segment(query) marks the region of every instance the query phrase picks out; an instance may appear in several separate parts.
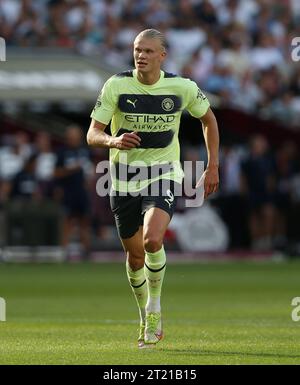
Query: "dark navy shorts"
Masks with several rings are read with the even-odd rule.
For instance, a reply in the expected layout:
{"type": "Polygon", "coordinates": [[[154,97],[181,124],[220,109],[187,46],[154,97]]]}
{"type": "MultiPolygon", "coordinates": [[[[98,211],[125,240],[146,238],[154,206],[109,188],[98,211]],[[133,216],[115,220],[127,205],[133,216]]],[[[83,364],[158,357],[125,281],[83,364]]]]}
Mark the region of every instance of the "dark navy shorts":
{"type": "Polygon", "coordinates": [[[114,190],[110,197],[110,205],[116,221],[117,228],[120,238],[126,239],[132,237],[138,230],[143,224],[145,212],[154,206],[161,209],[168,213],[171,219],[175,210],[176,202],[176,193],[181,190],[181,185],[173,181],[166,181],[169,183],[162,183],[162,180],[153,183],[146,189],[149,194],[145,194],[145,189],[138,196],[133,196],[129,194],[125,195],[117,194],[119,193],[114,190]],[[151,196],[151,188],[156,187],[155,191],[159,193],[151,196]]]}

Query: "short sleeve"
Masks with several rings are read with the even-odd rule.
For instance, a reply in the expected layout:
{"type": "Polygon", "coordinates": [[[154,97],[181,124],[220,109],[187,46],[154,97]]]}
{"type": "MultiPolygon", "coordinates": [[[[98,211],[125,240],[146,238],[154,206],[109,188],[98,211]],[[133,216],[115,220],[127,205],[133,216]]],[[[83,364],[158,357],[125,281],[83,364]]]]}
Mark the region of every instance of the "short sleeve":
{"type": "Polygon", "coordinates": [[[201,118],[207,111],[210,106],[210,104],[207,98],[194,81],[189,80],[187,86],[188,84],[187,90],[188,88],[188,103],[186,107],[187,111],[194,117],[197,118],[201,118]]]}
{"type": "Polygon", "coordinates": [[[108,124],[110,121],[115,111],[116,107],[116,101],[114,96],[113,87],[113,83],[110,78],[104,85],[98,97],[97,101],[93,110],[90,116],[94,119],[104,124],[108,124]]]}

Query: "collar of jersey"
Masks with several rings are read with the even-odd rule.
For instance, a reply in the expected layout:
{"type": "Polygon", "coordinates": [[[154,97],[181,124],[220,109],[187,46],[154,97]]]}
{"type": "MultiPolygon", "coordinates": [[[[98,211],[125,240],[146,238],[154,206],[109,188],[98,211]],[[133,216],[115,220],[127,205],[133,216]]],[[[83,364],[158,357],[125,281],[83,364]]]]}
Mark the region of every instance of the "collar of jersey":
{"type": "Polygon", "coordinates": [[[153,88],[157,86],[162,81],[164,77],[164,71],[161,70],[160,73],[160,77],[156,83],[149,85],[142,83],[138,80],[137,75],[137,70],[135,69],[133,69],[133,77],[138,84],[146,88],[153,88]]]}

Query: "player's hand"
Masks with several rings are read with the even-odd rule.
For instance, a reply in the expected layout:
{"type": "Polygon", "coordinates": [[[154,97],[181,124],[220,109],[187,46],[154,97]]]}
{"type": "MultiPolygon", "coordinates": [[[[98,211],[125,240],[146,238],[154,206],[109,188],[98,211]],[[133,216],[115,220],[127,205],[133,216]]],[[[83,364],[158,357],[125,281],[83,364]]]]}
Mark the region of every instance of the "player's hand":
{"type": "Polygon", "coordinates": [[[196,187],[197,189],[200,185],[204,184],[204,199],[205,199],[211,194],[217,191],[219,186],[219,176],[218,167],[216,166],[211,166],[213,167],[208,167],[204,172],[199,181],[197,182],[196,187]]]}
{"type": "Polygon", "coordinates": [[[117,148],[121,150],[130,150],[130,149],[138,147],[140,145],[141,139],[137,134],[136,132],[131,132],[133,133],[125,133],[118,137],[116,137],[114,138],[113,147],[117,148]]]}

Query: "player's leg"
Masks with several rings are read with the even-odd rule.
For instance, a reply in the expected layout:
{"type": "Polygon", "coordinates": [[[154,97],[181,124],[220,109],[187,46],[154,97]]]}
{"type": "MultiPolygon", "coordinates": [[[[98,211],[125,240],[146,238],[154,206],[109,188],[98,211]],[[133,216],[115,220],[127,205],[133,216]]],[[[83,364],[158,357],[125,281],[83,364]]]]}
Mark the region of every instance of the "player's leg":
{"type": "Polygon", "coordinates": [[[126,261],[126,266],[127,276],[134,295],[138,306],[140,318],[140,326],[138,340],[138,344],[140,348],[144,343],[145,317],[146,313],[145,310],[147,299],[148,294],[146,281],[144,271],[144,260],[145,258],[143,244],[143,229],[141,225],[138,230],[132,237],[125,239],[121,239],[127,258],[126,261]]]}
{"type": "Polygon", "coordinates": [[[165,232],[170,221],[170,217],[168,213],[159,208],[154,207],[145,212],[144,223],[144,234],[143,234],[145,254],[145,272],[149,288],[149,296],[147,306],[148,311],[160,311],[160,298],[161,288],[165,271],[166,261],[166,256],[163,245],[163,240],[165,232]]]}
{"type": "Polygon", "coordinates": [[[163,245],[164,235],[175,209],[176,197],[181,190],[181,185],[169,180],[162,180],[153,183],[150,187],[151,193],[143,197],[142,206],[142,213],[144,213],[144,226],[143,237],[145,252],[145,267],[144,267],[148,290],[148,299],[146,307],[146,317],[145,344],[155,344],[162,338],[161,309],[160,302],[161,292],[166,266],[166,256],[163,245]]]}
{"type": "Polygon", "coordinates": [[[163,240],[165,232],[170,221],[170,215],[165,211],[160,208],[154,207],[148,210],[145,214],[144,221],[144,234],[143,234],[145,253],[145,267],[144,267],[148,290],[148,300],[146,306],[146,319],[145,342],[149,344],[157,343],[163,337],[161,319],[161,306],[160,302],[161,296],[161,292],[166,266],[166,256],[163,244],[163,240]]]}
{"type": "Polygon", "coordinates": [[[143,245],[143,235],[141,209],[141,201],[140,197],[116,196],[111,196],[111,207],[115,216],[116,223],[119,235],[127,258],[126,261],[126,269],[128,278],[138,306],[140,317],[140,326],[138,342],[139,346],[144,344],[145,314],[145,308],[148,294],[144,271],[144,263],[145,255],[143,245]]]}

